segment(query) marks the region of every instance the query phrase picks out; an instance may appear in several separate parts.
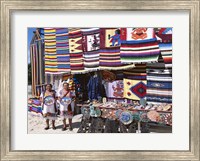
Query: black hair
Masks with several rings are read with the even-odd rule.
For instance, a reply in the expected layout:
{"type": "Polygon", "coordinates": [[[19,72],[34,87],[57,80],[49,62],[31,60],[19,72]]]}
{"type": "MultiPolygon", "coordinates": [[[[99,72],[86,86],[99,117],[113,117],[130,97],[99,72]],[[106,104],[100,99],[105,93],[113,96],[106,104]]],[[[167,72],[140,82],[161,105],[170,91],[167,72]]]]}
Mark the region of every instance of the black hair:
{"type": "Polygon", "coordinates": [[[63,87],[65,83],[66,84],[69,86],[69,83],[65,82],[63,83],[63,87]]]}
{"type": "Polygon", "coordinates": [[[48,84],[45,86],[49,86],[48,85],[52,88],[52,84],[48,84]]]}

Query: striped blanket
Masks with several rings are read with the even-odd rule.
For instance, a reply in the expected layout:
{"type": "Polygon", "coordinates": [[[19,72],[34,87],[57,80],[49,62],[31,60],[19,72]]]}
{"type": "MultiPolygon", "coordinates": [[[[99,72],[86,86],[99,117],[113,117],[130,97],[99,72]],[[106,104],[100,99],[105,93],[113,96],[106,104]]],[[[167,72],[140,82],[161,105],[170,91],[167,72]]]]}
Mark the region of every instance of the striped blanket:
{"type": "Polygon", "coordinates": [[[157,104],[162,103],[172,103],[172,74],[171,70],[156,70],[148,69],[147,72],[147,96],[146,94],[147,103],[157,104]]]}
{"type": "Polygon", "coordinates": [[[167,68],[172,68],[172,28],[162,28],[156,29],[155,27],[155,32],[158,43],[159,41],[159,46],[161,53],[162,56],[164,60],[165,66],[167,68]]]}
{"type": "Polygon", "coordinates": [[[120,70],[129,68],[133,68],[135,66],[132,64],[128,65],[124,65],[121,63],[120,54],[120,47],[121,43],[120,36],[120,30],[116,28],[111,28],[113,29],[107,28],[101,28],[100,45],[101,49],[100,50],[100,69],[107,70],[120,70]]]}
{"type": "Polygon", "coordinates": [[[82,34],[80,29],[78,28],[70,28],[69,31],[69,46],[70,58],[70,62],[71,72],[72,74],[76,74],[83,73],[84,71],[84,64],[83,53],[82,38],[82,34]]]}
{"type": "Polygon", "coordinates": [[[56,28],[56,46],[57,62],[58,72],[61,73],[69,73],[70,71],[70,61],[69,50],[68,33],[68,29],[66,28],[56,28]]]}
{"type": "Polygon", "coordinates": [[[99,69],[99,58],[100,40],[100,29],[98,28],[83,28],[85,29],[81,29],[83,36],[83,43],[84,61],[84,65],[86,72],[95,71],[99,69]]]}
{"type": "Polygon", "coordinates": [[[56,45],[56,32],[55,28],[44,28],[44,34],[45,50],[45,73],[53,74],[57,74],[58,70],[57,69],[57,62],[56,45]]]}
{"type": "Polygon", "coordinates": [[[45,49],[45,73],[52,74],[58,74],[69,73],[70,71],[70,63],[69,54],[68,35],[68,30],[65,28],[44,28],[45,49]]]}
{"type": "Polygon", "coordinates": [[[146,64],[137,64],[136,63],[135,68],[127,70],[124,70],[123,74],[124,76],[124,78],[135,80],[146,80],[146,64]]]}
{"type": "Polygon", "coordinates": [[[158,57],[160,53],[159,46],[156,38],[155,37],[153,28],[121,28],[121,45],[120,52],[121,62],[126,64],[129,63],[133,63],[152,62],[156,62],[158,61],[158,57]]]}

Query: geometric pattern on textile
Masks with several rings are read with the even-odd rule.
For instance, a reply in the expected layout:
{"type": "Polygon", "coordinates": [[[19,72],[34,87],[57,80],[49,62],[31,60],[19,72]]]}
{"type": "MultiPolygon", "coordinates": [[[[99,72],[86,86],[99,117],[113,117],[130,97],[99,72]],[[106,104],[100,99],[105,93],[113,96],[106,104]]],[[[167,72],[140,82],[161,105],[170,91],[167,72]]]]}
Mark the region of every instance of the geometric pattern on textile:
{"type": "Polygon", "coordinates": [[[76,74],[84,72],[84,66],[83,53],[82,38],[82,34],[80,29],[78,28],[70,28],[69,31],[69,47],[70,57],[70,61],[71,73],[76,74]]]}
{"type": "Polygon", "coordinates": [[[121,28],[121,43],[120,52],[121,62],[126,64],[129,63],[153,62],[157,62],[158,61],[158,57],[160,53],[160,52],[157,40],[155,37],[154,29],[152,28],[121,28]]]}
{"type": "Polygon", "coordinates": [[[136,100],[140,100],[142,98],[146,97],[146,81],[144,80],[145,81],[136,80],[124,79],[124,97],[130,99],[136,100]]]}
{"type": "Polygon", "coordinates": [[[172,75],[171,70],[152,70],[148,69],[150,70],[147,73],[147,93],[146,95],[147,103],[157,104],[162,103],[172,103],[172,75]]]}
{"type": "Polygon", "coordinates": [[[107,28],[101,28],[100,31],[100,49],[99,53],[100,57],[100,69],[104,69],[115,70],[125,69],[134,67],[134,65],[133,64],[125,65],[121,63],[120,54],[120,46],[121,42],[120,37],[120,30],[116,28],[111,28],[113,29],[107,28]]]}
{"type": "Polygon", "coordinates": [[[131,87],[130,90],[132,93],[136,95],[140,98],[141,98],[145,97],[146,93],[146,84],[142,83],[144,82],[139,82],[139,83],[131,87]]]}
{"type": "Polygon", "coordinates": [[[95,71],[99,69],[99,58],[100,40],[100,32],[99,28],[83,28],[85,29],[81,29],[83,37],[83,43],[84,65],[85,71],[95,71]]]}

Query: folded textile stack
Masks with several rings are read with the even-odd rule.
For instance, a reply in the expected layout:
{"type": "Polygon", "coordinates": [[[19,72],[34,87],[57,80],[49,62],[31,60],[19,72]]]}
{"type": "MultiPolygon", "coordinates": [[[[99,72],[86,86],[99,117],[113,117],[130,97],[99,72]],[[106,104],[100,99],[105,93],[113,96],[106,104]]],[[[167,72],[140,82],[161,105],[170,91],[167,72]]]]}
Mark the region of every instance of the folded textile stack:
{"type": "Polygon", "coordinates": [[[147,71],[147,93],[146,97],[148,105],[149,104],[155,104],[168,103],[172,103],[172,74],[170,70],[152,70],[149,69],[148,73],[147,71]]]}
{"type": "Polygon", "coordinates": [[[28,101],[28,111],[32,112],[41,113],[42,113],[42,108],[41,103],[39,99],[30,98],[28,101]]]}

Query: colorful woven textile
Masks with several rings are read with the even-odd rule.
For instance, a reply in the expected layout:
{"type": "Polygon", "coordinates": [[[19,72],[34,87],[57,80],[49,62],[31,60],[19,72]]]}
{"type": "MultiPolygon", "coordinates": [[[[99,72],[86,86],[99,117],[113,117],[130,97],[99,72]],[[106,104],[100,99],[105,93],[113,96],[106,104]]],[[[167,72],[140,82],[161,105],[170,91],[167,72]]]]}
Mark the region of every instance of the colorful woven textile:
{"type": "Polygon", "coordinates": [[[165,66],[167,68],[172,68],[172,43],[159,43],[159,47],[161,51],[161,54],[164,60],[165,66]]]}
{"type": "Polygon", "coordinates": [[[58,73],[69,73],[70,71],[70,61],[69,50],[68,33],[68,29],[66,28],[56,28],[56,49],[57,59],[57,63],[58,73]]]}
{"type": "Polygon", "coordinates": [[[84,71],[84,64],[83,53],[82,38],[82,34],[80,29],[78,28],[70,28],[69,31],[69,47],[70,57],[70,61],[71,73],[76,74],[83,73],[84,71]]]}
{"type": "Polygon", "coordinates": [[[99,58],[100,40],[100,29],[98,28],[84,28],[86,29],[81,29],[83,36],[83,44],[84,60],[84,64],[85,70],[89,72],[90,71],[95,71],[99,69],[99,58]]]}
{"type": "Polygon", "coordinates": [[[137,80],[124,79],[124,97],[130,99],[136,100],[140,100],[140,99],[145,97],[146,95],[146,80],[143,81],[137,80]]]}
{"type": "Polygon", "coordinates": [[[57,69],[57,62],[56,45],[56,32],[55,28],[44,28],[44,34],[45,50],[45,73],[53,74],[57,74],[58,70],[57,69]]]}
{"type": "Polygon", "coordinates": [[[68,29],[66,28],[45,28],[44,30],[45,48],[45,73],[48,74],[60,74],[69,73],[70,71],[70,63],[69,54],[68,35],[68,29]]]}
{"type": "Polygon", "coordinates": [[[113,81],[111,84],[110,81],[107,85],[106,92],[107,97],[110,98],[123,98],[124,89],[123,88],[123,80],[116,80],[118,81],[113,81]]]}
{"type": "Polygon", "coordinates": [[[100,31],[100,48],[101,46],[100,53],[100,69],[104,69],[115,70],[125,69],[134,67],[134,65],[132,64],[128,65],[124,65],[121,63],[120,54],[120,47],[121,43],[120,36],[120,30],[116,28],[112,29],[105,28],[101,28],[100,31]]]}
{"type": "Polygon", "coordinates": [[[158,55],[159,57],[160,52],[157,40],[155,37],[155,36],[153,28],[121,28],[121,45],[120,50],[121,62],[124,63],[133,63],[152,62],[157,62],[158,60],[158,55]]]}
{"type": "Polygon", "coordinates": [[[157,104],[160,103],[172,103],[172,75],[170,70],[153,70],[151,69],[147,71],[147,96],[146,94],[147,103],[157,104]]]}
{"type": "Polygon", "coordinates": [[[135,80],[146,80],[146,64],[136,64],[134,68],[132,69],[126,70],[123,72],[124,76],[124,78],[135,80]]]}
{"type": "Polygon", "coordinates": [[[41,103],[38,99],[34,99],[30,98],[28,101],[28,111],[31,112],[42,113],[42,108],[41,103]]]}
{"type": "Polygon", "coordinates": [[[161,51],[161,54],[164,60],[165,66],[167,68],[172,68],[172,28],[157,28],[159,29],[155,29],[156,36],[157,40],[159,43],[159,47],[161,51]]]}

